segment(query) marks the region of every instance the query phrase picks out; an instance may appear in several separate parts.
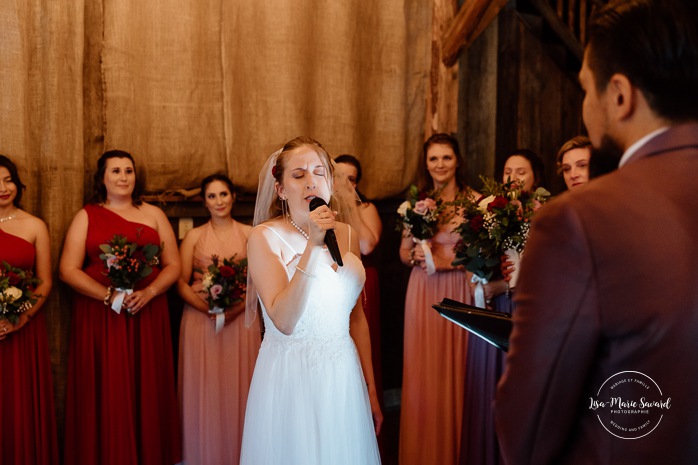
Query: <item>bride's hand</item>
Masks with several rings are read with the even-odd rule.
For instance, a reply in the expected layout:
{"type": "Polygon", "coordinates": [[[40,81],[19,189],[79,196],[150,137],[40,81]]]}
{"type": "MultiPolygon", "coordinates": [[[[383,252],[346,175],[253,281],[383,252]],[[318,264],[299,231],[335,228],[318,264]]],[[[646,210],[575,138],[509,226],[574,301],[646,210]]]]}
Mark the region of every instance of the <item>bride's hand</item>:
{"type": "Polygon", "coordinates": [[[317,208],[309,213],[309,230],[310,242],[316,245],[323,245],[325,236],[327,230],[335,229],[336,225],[336,218],[337,212],[333,212],[326,204],[317,208]]]}
{"type": "Polygon", "coordinates": [[[383,420],[383,416],[375,389],[369,389],[369,396],[371,408],[375,431],[376,436],[379,436],[382,426],[383,420]]]}

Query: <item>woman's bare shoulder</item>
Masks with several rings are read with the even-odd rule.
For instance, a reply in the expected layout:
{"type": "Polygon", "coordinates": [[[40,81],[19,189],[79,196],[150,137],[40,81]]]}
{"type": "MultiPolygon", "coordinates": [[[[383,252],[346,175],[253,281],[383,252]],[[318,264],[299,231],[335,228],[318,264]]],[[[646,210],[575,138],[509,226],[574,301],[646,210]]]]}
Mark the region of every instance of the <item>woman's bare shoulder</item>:
{"type": "Polygon", "coordinates": [[[163,210],[159,207],[155,205],[146,202],[142,202],[138,207],[140,211],[149,216],[160,218],[161,217],[166,216],[163,210]]]}
{"type": "Polygon", "coordinates": [[[23,221],[23,227],[25,227],[35,231],[40,231],[47,230],[47,226],[45,222],[40,218],[30,213],[20,209],[20,213],[17,219],[23,221]]]}
{"type": "Polygon", "coordinates": [[[268,242],[275,242],[280,240],[279,236],[284,234],[284,229],[279,219],[271,219],[252,228],[251,229],[248,236],[250,241],[264,240],[268,242]]]}
{"type": "Polygon", "coordinates": [[[207,224],[207,223],[204,224],[196,227],[188,231],[185,236],[183,240],[183,242],[193,242],[195,243],[199,239],[205,228],[207,224]]]}

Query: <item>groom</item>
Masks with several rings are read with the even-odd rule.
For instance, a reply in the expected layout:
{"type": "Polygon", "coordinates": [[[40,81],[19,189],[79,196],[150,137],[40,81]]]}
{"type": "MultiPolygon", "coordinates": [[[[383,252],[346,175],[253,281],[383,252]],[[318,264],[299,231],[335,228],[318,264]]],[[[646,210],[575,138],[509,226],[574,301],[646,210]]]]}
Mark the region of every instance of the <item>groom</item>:
{"type": "Polygon", "coordinates": [[[502,453],[508,465],[549,464],[698,464],[698,309],[698,31],[697,0],[613,0],[594,14],[579,80],[585,92],[583,118],[598,157],[614,158],[619,169],[595,180],[580,191],[566,193],[544,207],[536,217],[523,261],[516,300],[517,306],[506,371],[498,387],[495,416],[502,453]]]}

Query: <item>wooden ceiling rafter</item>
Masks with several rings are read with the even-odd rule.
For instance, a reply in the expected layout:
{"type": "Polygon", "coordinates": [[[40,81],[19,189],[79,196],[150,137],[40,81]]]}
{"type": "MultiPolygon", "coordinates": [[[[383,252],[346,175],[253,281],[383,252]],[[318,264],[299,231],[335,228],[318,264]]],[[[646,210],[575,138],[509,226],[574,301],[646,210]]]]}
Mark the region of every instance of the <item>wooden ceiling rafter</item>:
{"type": "MultiPolygon", "coordinates": [[[[588,20],[588,14],[593,7],[605,4],[608,0],[521,0],[522,5],[528,4],[534,7],[549,27],[570,52],[581,62],[583,55],[586,38],[586,28],[588,20]]],[[[461,52],[471,44],[484,30],[499,13],[509,0],[465,0],[451,22],[441,40],[442,48],[441,54],[444,65],[448,67],[452,66],[456,63],[461,52]]]]}
{"type": "MultiPolygon", "coordinates": [[[[537,9],[542,17],[557,36],[567,48],[581,63],[584,52],[584,46],[580,40],[572,32],[574,26],[573,22],[580,20],[573,14],[569,14],[569,25],[564,22],[561,18],[562,11],[558,12],[550,6],[547,0],[529,0],[532,5],[537,9]]],[[[573,2],[573,11],[579,9],[575,2],[573,2]]],[[[582,36],[585,35],[583,30],[582,36]]]]}
{"type": "MultiPolygon", "coordinates": [[[[432,37],[432,48],[429,84],[426,97],[427,109],[425,129],[425,138],[435,132],[455,132],[457,125],[457,103],[458,85],[458,60],[463,50],[467,49],[491,23],[510,0],[465,0],[459,9],[456,0],[433,0],[432,37]]],[[[514,4],[520,20],[548,45],[550,54],[563,70],[575,79],[583,58],[587,24],[591,10],[597,6],[605,4],[607,0],[514,0],[514,4]],[[546,39],[541,31],[541,24],[545,25],[547,31],[553,31],[546,39]]]]}
{"type": "Polygon", "coordinates": [[[452,133],[457,132],[458,58],[462,50],[473,42],[486,28],[506,4],[508,0],[468,0],[458,9],[457,0],[433,0],[431,61],[426,100],[425,138],[436,132],[452,133]]]}
{"type": "Polygon", "coordinates": [[[442,59],[444,64],[449,67],[454,65],[457,61],[461,51],[469,46],[486,28],[499,13],[503,7],[507,4],[508,0],[467,0],[460,8],[446,32],[442,40],[443,45],[442,54],[442,59]]]}

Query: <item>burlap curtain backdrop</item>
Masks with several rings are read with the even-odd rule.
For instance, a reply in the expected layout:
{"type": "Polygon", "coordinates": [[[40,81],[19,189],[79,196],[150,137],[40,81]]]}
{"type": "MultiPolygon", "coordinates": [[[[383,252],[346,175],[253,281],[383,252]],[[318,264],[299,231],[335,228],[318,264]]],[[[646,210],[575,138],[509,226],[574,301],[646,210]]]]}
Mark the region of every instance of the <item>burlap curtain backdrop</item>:
{"type": "MultiPolygon", "coordinates": [[[[145,178],[147,191],[196,186],[206,174],[225,171],[243,188],[253,192],[263,160],[285,141],[298,135],[308,135],[321,141],[333,156],[344,152],[358,155],[364,166],[363,189],[368,196],[379,198],[398,194],[408,185],[416,169],[423,132],[425,89],[428,77],[431,3],[420,0],[147,0],[3,0],[0,4],[0,152],[14,159],[27,186],[24,207],[47,221],[52,237],[53,264],[56,268],[64,235],[72,218],[90,192],[90,180],[97,156],[106,149],[119,148],[132,151],[145,178]]],[[[56,278],[47,310],[59,420],[61,426],[70,307],[69,294],[56,278]]]]}
{"type": "Polygon", "coordinates": [[[423,2],[414,7],[404,0],[362,1],[279,0],[275,1],[221,0],[113,0],[104,2],[104,46],[102,60],[106,147],[122,147],[134,153],[145,168],[149,190],[160,191],[170,188],[196,186],[204,175],[223,169],[244,189],[252,192],[265,157],[286,141],[298,135],[308,135],[322,142],[333,155],[348,152],[360,157],[367,173],[364,189],[368,196],[383,197],[399,193],[414,174],[414,156],[422,138],[424,87],[428,54],[429,7],[423,2]]]}

